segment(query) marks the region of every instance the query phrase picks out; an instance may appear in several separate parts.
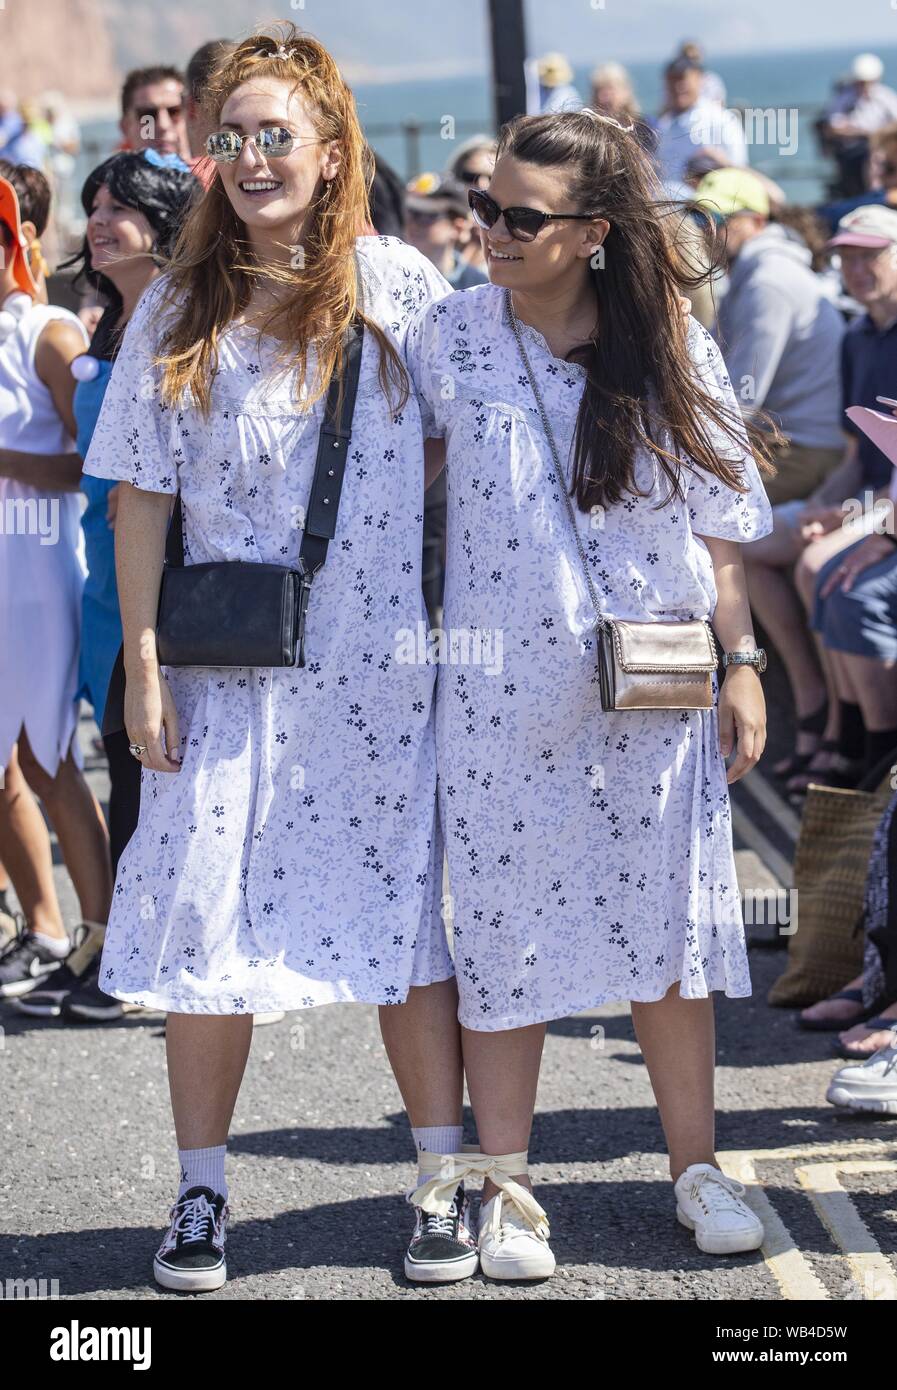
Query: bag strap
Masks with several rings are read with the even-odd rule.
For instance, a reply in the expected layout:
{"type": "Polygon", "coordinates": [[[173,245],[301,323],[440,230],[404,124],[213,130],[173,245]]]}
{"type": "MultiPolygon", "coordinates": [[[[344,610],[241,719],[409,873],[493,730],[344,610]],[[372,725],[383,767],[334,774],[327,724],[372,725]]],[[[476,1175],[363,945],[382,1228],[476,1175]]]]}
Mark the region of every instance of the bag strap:
{"type": "MultiPolygon", "coordinates": [[[[334,537],[359,379],[364,335],[364,322],[357,316],[346,330],[342,348],[341,370],[333,372],[327,393],[323,419],[319,435],[317,457],[300,552],[299,568],[304,574],[315,575],[325,563],[329,541],[334,537]],[[341,381],[344,385],[341,404],[339,400],[341,381]]],[[[170,567],[184,566],[183,519],[180,491],[177,492],[166,540],[165,562],[170,567]]]]}

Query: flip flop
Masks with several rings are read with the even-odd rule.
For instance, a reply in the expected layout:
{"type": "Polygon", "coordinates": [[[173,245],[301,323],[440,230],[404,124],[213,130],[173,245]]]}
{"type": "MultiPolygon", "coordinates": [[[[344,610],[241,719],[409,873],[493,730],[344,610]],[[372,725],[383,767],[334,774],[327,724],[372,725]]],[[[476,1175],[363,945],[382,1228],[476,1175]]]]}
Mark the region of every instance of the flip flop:
{"type": "MultiPolygon", "coordinates": [[[[864,1016],[868,1011],[861,1009],[857,1015],[851,1020],[844,1019],[838,1020],[806,1020],[799,1014],[797,1018],[798,1027],[807,1031],[832,1032],[839,1032],[853,1026],[857,1023],[864,1022],[864,1016]]],[[[863,997],[861,988],[846,988],[820,1002],[827,1002],[838,999],[845,999],[861,1004],[863,997]]]]}
{"type": "MultiPolygon", "coordinates": [[[[851,1045],[843,1043],[840,1039],[832,1039],[832,1046],[836,1054],[848,1060],[864,1060],[873,1054],[869,1052],[858,1052],[850,1050],[851,1045]]],[[[897,1019],[889,1019],[879,1016],[866,1020],[862,1025],[871,1032],[878,1031],[891,1031],[897,1033],[897,1019]]]]}

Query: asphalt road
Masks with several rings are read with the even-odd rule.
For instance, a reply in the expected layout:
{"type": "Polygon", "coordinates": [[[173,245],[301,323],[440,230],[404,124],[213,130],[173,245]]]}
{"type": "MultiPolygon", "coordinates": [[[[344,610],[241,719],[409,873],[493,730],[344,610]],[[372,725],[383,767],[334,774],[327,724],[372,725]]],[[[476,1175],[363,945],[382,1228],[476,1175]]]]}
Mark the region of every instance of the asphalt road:
{"type": "MultiPolygon", "coordinates": [[[[718,1028],[718,1154],[753,1153],[757,1182],[782,1224],[776,1249],[737,1256],[707,1257],[676,1219],[661,1130],[626,1005],[606,1007],[550,1025],[530,1155],[538,1196],[550,1214],[558,1269],[554,1279],[539,1285],[501,1285],[480,1278],[438,1289],[410,1285],[402,1275],[403,1255],[412,1222],[403,1195],[414,1179],[410,1132],[381,1046],[375,1008],[339,1005],[288,1015],[281,1023],[257,1029],[229,1145],[228,1174],[233,1219],[228,1242],[229,1283],[204,1299],[352,1299],[776,1300],[805,1297],[834,1301],[882,1296],[876,1284],[863,1286],[855,1250],[859,1219],[885,1270],[895,1267],[897,1132],[894,1119],[845,1119],[823,1100],[834,1067],[826,1036],[800,1033],[790,1012],[768,1007],[765,993],[785,963],[782,950],[756,949],[751,953],[754,996],[743,1001],[716,997],[718,1028]],[[827,1222],[808,1193],[805,1165],[845,1158],[873,1158],[879,1168],[846,1174],[847,1225],[827,1222]]],[[[0,1086],[4,1095],[0,1176],[0,1279],[55,1279],[61,1300],[177,1299],[154,1285],[151,1265],[177,1185],[176,1147],[168,1100],[162,1015],[136,1015],[112,1025],[72,1025],[29,1019],[0,1004],[0,1086]]],[[[758,854],[736,835],[742,889],[773,881],[758,854]]],[[[762,819],[756,801],[739,787],[733,796],[748,826],[762,819]]],[[[67,922],[78,918],[64,868],[56,867],[67,922]]],[[[766,829],[786,859],[789,839],[766,809],[766,829]]],[[[101,798],[106,790],[99,760],[88,757],[91,780],[101,798]]]]}

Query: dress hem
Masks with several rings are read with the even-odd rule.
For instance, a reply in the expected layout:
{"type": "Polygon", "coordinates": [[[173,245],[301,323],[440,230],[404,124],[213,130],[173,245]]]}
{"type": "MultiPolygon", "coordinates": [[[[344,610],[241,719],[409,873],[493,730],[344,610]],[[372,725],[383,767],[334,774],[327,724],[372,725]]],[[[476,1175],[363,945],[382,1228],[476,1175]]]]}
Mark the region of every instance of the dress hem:
{"type": "MultiPolygon", "coordinates": [[[[404,998],[367,997],[334,994],[331,998],[317,1000],[309,1004],[300,999],[286,998],[267,999],[264,1003],[255,1008],[247,1000],[247,1007],[237,1010],[232,1007],[225,1008],[217,1007],[218,1000],[203,1001],[203,1008],[184,1008],[184,1000],[173,1001],[163,994],[131,989],[102,989],[104,993],[117,1000],[168,1013],[177,1013],[222,1016],[238,1016],[276,1011],[301,1012],[326,1005],[344,1003],[385,1006],[406,1003],[410,988],[439,983],[454,977],[454,969],[447,974],[422,982],[410,980],[404,998]]],[[[232,1004],[233,994],[227,996],[228,1004],[232,1004]]]]}
{"type": "MultiPolygon", "coordinates": [[[[483,1015],[478,1015],[475,1022],[468,1021],[459,1010],[459,1024],[470,1031],[485,1032],[508,1031],[537,1024],[558,1021],[603,1005],[619,1003],[637,1003],[659,1002],[677,980],[669,982],[661,992],[648,999],[633,998],[633,995],[595,998],[570,1006],[563,1014],[544,1015],[543,1011],[527,1016],[515,1015],[489,1019],[489,1026],[484,1026],[485,1020],[483,1015]]],[[[724,992],[726,998],[747,998],[752,996],[753,990],[740,991],[723,983],[701,993],[683,994],[680,989],[680,998],[695,999],[704,999],[717,992],[724,992]]]]}

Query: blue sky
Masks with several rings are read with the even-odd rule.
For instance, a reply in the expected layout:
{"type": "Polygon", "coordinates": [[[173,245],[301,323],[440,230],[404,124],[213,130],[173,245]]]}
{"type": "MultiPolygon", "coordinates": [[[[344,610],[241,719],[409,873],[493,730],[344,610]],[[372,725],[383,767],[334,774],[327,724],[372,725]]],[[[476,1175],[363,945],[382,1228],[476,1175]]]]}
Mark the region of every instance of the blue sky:
{"type": "MultiPolygon", "coordinates": [[[[663,59],[683,36],[699,37],[713,55],[802,47],[855,46],[858,51],[897,42],[897,0],[865,0],[733,0],[602,0],[525,0],[529,50],[532,54],[559,47],[576,61],[591,62],[608,53],[625,61],[663,59]]],[[[434,72],[484,66],[487,52],[486,0],[292,0],[296,8],[275,1],[273,8],[319,36],[347,65],[434,72]]],[[[272,9],[263,10],[255,3],[242,6],[243,23],[270,16],[272,9]]],[[[221,4],[208,6],[207,13],[221,13],[221,4]]]]}

